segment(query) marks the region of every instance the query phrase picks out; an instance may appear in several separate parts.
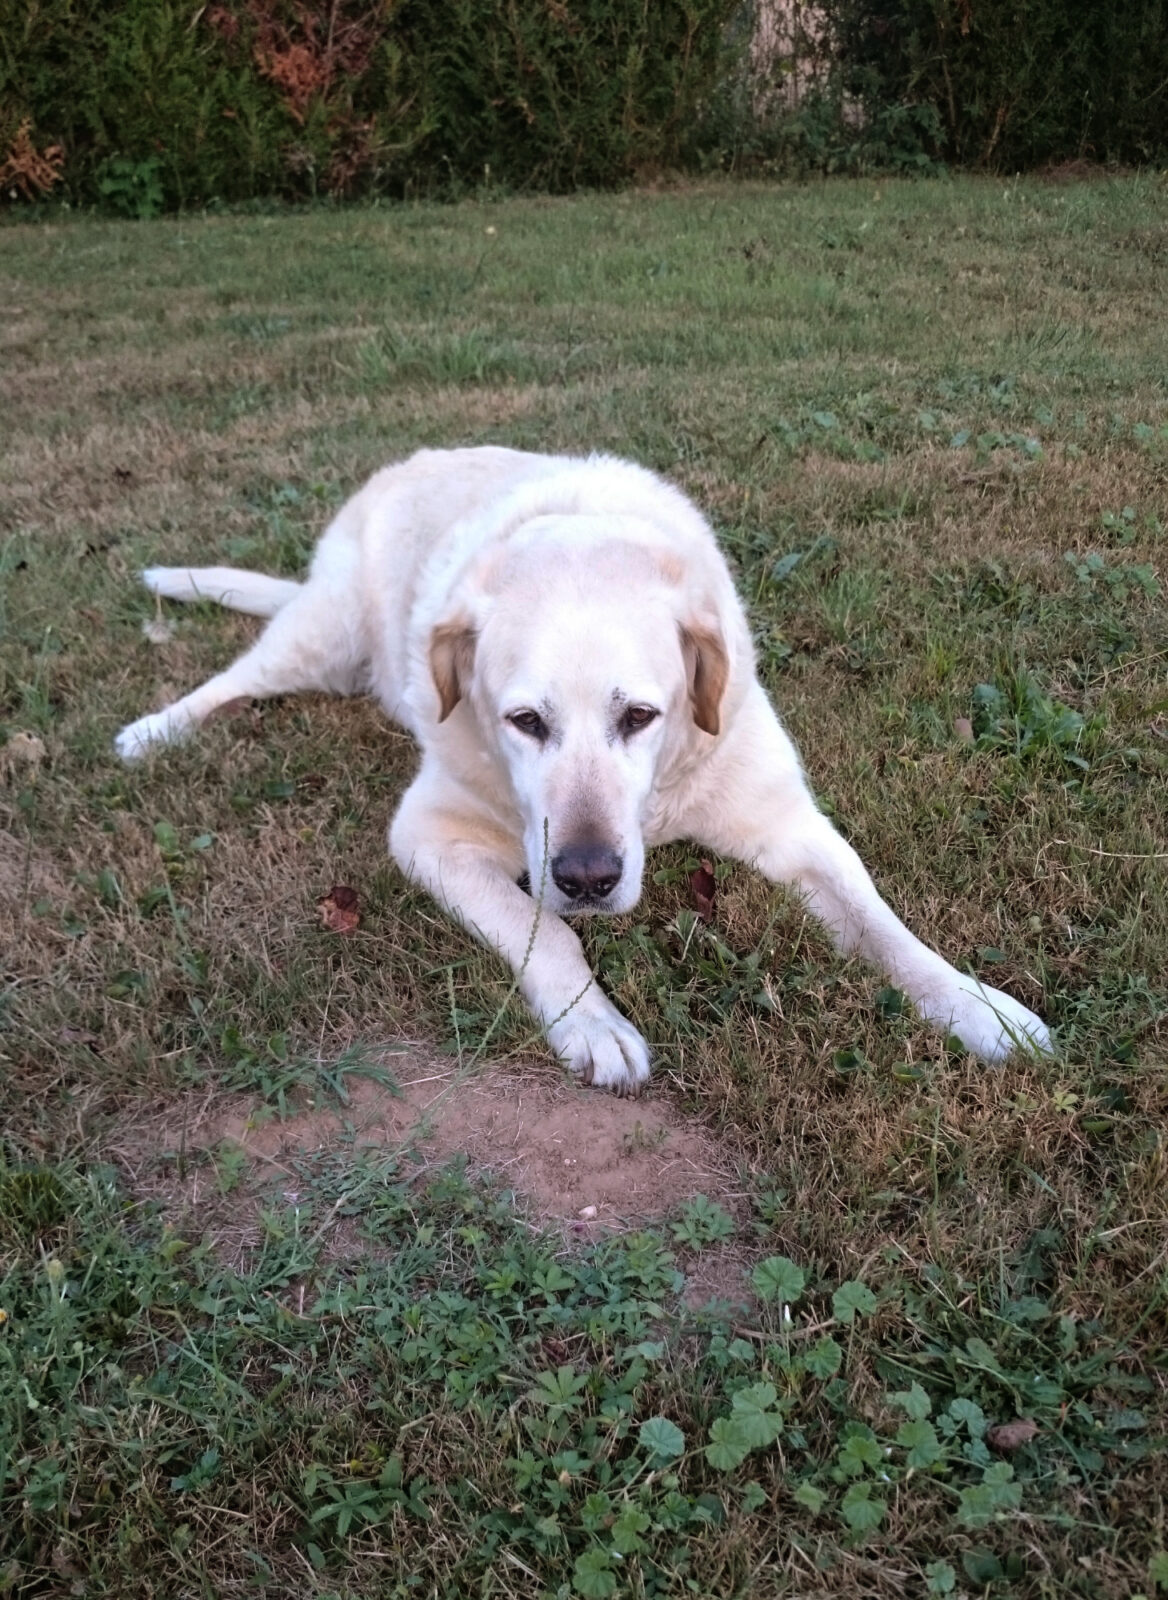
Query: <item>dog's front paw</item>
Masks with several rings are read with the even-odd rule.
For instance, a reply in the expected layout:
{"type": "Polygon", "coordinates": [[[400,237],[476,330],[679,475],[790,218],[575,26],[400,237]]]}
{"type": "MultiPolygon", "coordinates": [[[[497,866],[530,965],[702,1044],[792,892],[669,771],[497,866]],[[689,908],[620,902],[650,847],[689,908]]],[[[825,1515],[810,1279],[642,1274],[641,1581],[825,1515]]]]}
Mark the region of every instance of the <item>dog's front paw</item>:
{"type": "Polygon", "coordinates": [[[114,742],[116,752],[124,762],[131,763],[142,759],[152,750],[175,740],[180,735],[168,713],[165,711],[147,715],[124,727],[117,735],[114,742]]]}
{"type": "Polygon", "coordinates": [[[650,1074],[650,1055],[646,1042],[607,999],[593,989],[580,999],[569,1012],[548,1027],[548,1038],[553,1050],[584,1083],[607,1089],[621,1097],[638,1097],[650,1074]]]}
{"type": "Polygon", "coordinates": [[[1041,1018],[1013,998],[972,978],[963,978],[947,993],[918,1007],[930,1022],[958,1038],[966,1049],[993,1063],[1004,1061],[1014,1049],[1049,1054],[1053,1048],[1049,1030],[1041,1018]]]}

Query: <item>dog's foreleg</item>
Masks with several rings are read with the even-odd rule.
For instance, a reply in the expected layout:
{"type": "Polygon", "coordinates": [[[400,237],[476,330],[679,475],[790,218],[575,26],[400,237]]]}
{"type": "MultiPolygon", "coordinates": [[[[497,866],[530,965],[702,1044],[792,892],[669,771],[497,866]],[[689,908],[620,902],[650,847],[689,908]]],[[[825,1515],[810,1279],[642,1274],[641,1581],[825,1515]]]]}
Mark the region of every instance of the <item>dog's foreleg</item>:
{"type": "Polygon", "coordinates": [[[989,1061],[1002,1061],[1015,1046],[1050,1050],[1049,1032],[1039,1017],[1011,997],[961,973],[916,938],[881,898],[854,849],[836,833],[826,818],[812,808],[805,815],[785,818],[782,838],[759,851],[758,865],[769,877],[794,884],[801,891],[810,909],[828,926],[841,950],[860,954],[890,976],[927,1020],[943,1031],[956,1035],[965,1047],[989,1061]]]}
{"type": "Polygon", "coordinates": [[[880,896],[855,850],[840,836],[816,806],[799,767],[796,753],[759,689],[757,698],[732,736],[737,746],[724,756],[721,793],[733,795],[733,804],[707,808],[706,825],[698,836],[716,848],[752,863],[770,879],[797,887],[812,912],[827,925],[841,951],[859,954],[890,976],[931,1024],[958,1037],[966,1048],[989,1061],[1001,1061],[1016,1047],[1049,1051],[1050,1035],[1042,1019],[1011,997],[960,972],[915,937],[880,896]]]}
{"type": "Polygon", "coordinates": [[[272,618],[255,644],[231,665],[186,696],[160,711],[143,717],[123,728],[114,742],[118,753],[126,762],[139,759],[153,746],[182,740],[223,705],[240,698],[261,698],[309,690],[345,694],[359,689],[364,655],[351,618],[351,599],[310,584],[303,587],[272,618]]]}
{"type": "Polygon", "coordinates": [[[644,1039],[620,1014],[595,983],[577,936],[559,917],[538,903],[538,884],[529,896],[515,882],[524,865],[521,846],[466,800],[452,802],[449,783],[432,778],[424,769],[404,798],[390,829],[390,851],[406,875],[426,888],[469,932],[500,953],[515,972],[520,990],[544,1030],[553,1050],[581,1080],[621,1095],[638,1095],[650,1073],[649,1051],[644,1039]]]}

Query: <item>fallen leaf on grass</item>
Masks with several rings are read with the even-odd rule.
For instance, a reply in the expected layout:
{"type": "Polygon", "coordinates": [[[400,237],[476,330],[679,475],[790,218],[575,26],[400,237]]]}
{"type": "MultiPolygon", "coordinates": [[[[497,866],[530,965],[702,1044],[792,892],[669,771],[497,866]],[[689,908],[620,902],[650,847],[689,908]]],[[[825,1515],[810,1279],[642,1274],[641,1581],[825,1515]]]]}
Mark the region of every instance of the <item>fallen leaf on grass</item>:
{"type": "Polygon", "coordinates": [[[20,764],[37,768],[46,757],[46,746],[39,737],[29,731],[18,731],[10,736],[0,751],[8,763],[13,765],[20,764]]]}
{"type": "Polygon", "coordinates": [[[100,1040],[98,1036],[92,1032],[71,1026],[65,1026],[59,1030],[58,1038],[64,1043],[78,1045],[97,1053],[100,1040]]]}
{"type": "Polygon", "coordinates": [[[1012,1451],[1027,1443],[1040,1432],[1038,1424],[1031,1419],[1018,1419],[1009,1423],[997,1424],[988,1428],[985,1435],[986,1441],[991,1447],[1004,1452],[1012,1451]]]}
{"type": "Polygon", "coordinates": [[[715,908],[716,884],[711,862],[703,859],[698,868],[690,874],[689,881],[693,908],[699,917],[707,923],[713,920],[715,908]]]}
{"type": "Polygon", "coordinates": [[[349,934],[358,927],[360,920],[360,905],[358,893],[350,887],[338,885],[317,900],[317,907],[323,926],[330,931],[341,934],[349,934]]]}

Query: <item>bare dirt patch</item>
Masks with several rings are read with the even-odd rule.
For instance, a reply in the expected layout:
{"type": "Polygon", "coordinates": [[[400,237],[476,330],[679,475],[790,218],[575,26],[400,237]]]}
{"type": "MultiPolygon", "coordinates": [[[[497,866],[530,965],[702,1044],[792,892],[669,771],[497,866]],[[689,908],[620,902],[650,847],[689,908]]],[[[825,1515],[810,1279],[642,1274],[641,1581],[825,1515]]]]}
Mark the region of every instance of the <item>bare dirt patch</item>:
{"type": "Polygon", "coordinates": [[[651,1096],[630,1104],[577,1085],[550,1066],[528,1061],[477,1066],[464,1076],[455,1062],[411,1051],[386,1060],[395,1088],[370,1080],[350,1080],[347,1106],[307,1109],[281,1119],[242,1096],[188,1107],[184,1119],[169,1111],[139,1142],[138,1191],[160,1197],[176,1219],[218,1233],[247,1233],[264,1199],[283,1178],[289,1197],[299,1193],[302,1159],[350,1149],[410,1150],[429,1170],[464,1155],[472,1171],[491,1177],[515,1191],[533,1221],[567,1228],[578,1237],[663,1217],[700,1192],[733,1209],[744,1197],[732,1155],[700,1127],[687,1121],[663,1098],[651,1096]],[[237,1161],[243,1154],[242,1180],[224,1196],[220,1176],[224,1160],[237,1161]]]}

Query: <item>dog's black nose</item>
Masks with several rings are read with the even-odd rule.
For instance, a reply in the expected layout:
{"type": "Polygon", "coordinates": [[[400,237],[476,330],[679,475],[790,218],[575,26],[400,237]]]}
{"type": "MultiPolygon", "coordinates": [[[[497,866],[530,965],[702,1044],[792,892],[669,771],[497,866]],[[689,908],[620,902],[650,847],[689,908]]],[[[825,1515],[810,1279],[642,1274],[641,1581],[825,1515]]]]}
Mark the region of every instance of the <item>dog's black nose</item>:
{"type": "Polygon", "coordinates": [[[609,895],[619,882],[623,867],[622,857],[610,848],[600,845],[588,844],[568,847],[557,854],[551,862],[551,873],[554,882],[564,895],[573,900],[586,896],[599,899],[609,895]]]}

